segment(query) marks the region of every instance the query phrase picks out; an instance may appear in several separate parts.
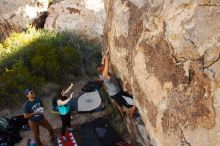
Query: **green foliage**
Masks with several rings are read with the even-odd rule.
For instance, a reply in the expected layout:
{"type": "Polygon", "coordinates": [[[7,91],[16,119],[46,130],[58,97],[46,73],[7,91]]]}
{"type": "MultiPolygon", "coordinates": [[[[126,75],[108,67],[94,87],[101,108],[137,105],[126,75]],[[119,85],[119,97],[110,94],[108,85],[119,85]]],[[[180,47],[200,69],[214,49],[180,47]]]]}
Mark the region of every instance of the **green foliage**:
{"type": "Polygon", "coordinates": [[[5,68],[5,72],[1,75],[1,80],[3,85],[0,89],[0,102],[1,106],[6,106],[6,105],[10,106],[12,103],[17,104],[19,104],[20,101],[23,101],[23,95],[22,95],[24,87],[31,87],[29,86],[36,87],[42,84],[44,80],[42,78],[31,75],[28,69],[26,68],[21,60],[20,60],[12,66],[12,69],[8,70],[10,69],[5,68]],[[34,86],[30,85],[33,84],[34,86]]]}
{"type": "Polygon", "coordinates": [[[101,54],[101,46],[102,45],[91,42],[82,42],[81,40],[80,45],[80,53],[82,57],[82,62],[83,68],[86,74],[90,75],[92,76],[96,74],[96,70],[95,69],[97,64],[100,63],[101,57],[102,57],[101,54]]]}
{"type": "Polygon", "coordinates": [[[65,32],[61,33],[56,32],[47,30],[37,30],[33,28],[29,28],[26,32],[18,33],[14,33],[2,43],[0,43],[0,106],[4,107],[12,105],[19,103],[25,99],[23,93],[22,95],[24,89],[31,86],[36,90],[39,90],[42,85],[46,82],[50,81],[59,83],[63,81],[63,76],[67,74],[78,76],[82,74],[82,67],[84,67],[88,74],[91,74],[89,70],[93,70],[93,73],[95,68],[94,65],[93,60],[100,60],[100,50],[100,46],[94,45],[80,41],[75,38],[71,35],[65,32]],[[99,58],[96,59],[97,55],[99,58]]]}
{"type": "Polygon", "coordinates": [[[81,60],[80,55],[77,51],[77,50],[70,49],[72,48],[70,46],[66,46],[63,50],[63,56],[64,60],[63,61],[63,65],[65,72],[69,74],[73,74],[75,75],[79,74],[80,70],[75,69],[77,68],[81,68],[81,60]]]}

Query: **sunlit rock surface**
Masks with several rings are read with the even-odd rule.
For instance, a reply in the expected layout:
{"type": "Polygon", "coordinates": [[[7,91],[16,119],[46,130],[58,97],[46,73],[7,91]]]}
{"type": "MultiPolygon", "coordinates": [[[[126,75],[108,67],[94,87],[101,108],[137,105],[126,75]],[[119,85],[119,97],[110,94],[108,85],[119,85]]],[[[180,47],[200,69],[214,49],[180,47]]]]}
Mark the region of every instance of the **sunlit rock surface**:
{"type": "Polygon", "coordinates": [[[18,32],[27,28],[27,24],[31,24],[38,16],[40,13],[45,12],[46,12],[49,4],[49,0],[0,0],[0,41],[4,40],[6,38],[5,37],[9,36],[11,32],[18,32]]]}
{"type": "Polygon", "coordinates": [[[85,38],[91,40],[97,40],[101,41],[101,37],[103,34],[103,30],[105,18],[105,15],[104,4],[103,0],[65,0],[58,3],[54,4],[53,4],[49,7],[48,14],[45,25],[45,28],[50,29],[62,31],[68,31],[73,33],[80,37],[85,38]]]}
{"type": "Polygon", "coordinates": [[[133,94],[137,105],[150,136],[151,143],[156,146],[220,146],[220,53],[220,0],[186,0],[182,1],[176,0],[105,0],[105,7],[107,14],[107,18],[104,31],[104,40],[106,43],[106,48],[110,48],[110,55],[113,69],[116,74],[123,82],[123,88],[133,94]]]}

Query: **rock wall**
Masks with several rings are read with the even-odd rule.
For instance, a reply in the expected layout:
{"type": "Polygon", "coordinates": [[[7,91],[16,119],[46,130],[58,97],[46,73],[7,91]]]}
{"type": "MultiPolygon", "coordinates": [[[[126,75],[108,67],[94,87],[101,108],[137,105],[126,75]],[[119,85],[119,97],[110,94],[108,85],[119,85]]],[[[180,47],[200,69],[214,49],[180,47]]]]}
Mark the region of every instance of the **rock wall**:
{"type": "Polygon", "coordinates": [[[102,38],[104,25],[105,17],[104,3],[103,0],[65,0],[58,3],[53,4],[49,7],[48,12],[48,16],[46,20],[46,22],[44,26],[48,29],[52,29],[60,31],[67,31],[71,32],[80,37],[84,38],[91,40],[96,40],[101,41],[102,38]]]}
{"type": "Polygon", "coordinates": [[[110,49],[110,55],[113,69],[115,73],[122,81],[123,88],[133,94],[136,103],[151,139],[151,143],[155,146],[220,146],[220,46],[220,1],[216,0],[186,0],[182,1],[176,0],[105,0],[105,9],[107,13],[107,19],[105,24],[104,37],[105,47],[110,49]]]}
{"type": "MultiPolygon", "coordinates": [[[[27,27],[27,24],[31,24],[34,20],[38,18],[37,16],[41,13],[44,12],[46,12],[49,4],[49,0],[5,0],[1,0],[0,3],[0,42],[2,41],[7,37],[13,32],[19,32],[27,27]]],[[[38,22],[40,21],[38,20],[37,20],[38,22]]]]}
{"type": "Polygon", "coordinates": [[[151,143],[150,138],[149,140],[149,135],[145,128],[145,126],[141,118],[142,117],[132,117],[134,118],[127,117],[122,118],[124,119],[124,123],[125,123],[129,133],[131,134],[129,135],[132,135],[130,139],[130,143],[131,143],[136,146],[152,146],[151,143]]]}

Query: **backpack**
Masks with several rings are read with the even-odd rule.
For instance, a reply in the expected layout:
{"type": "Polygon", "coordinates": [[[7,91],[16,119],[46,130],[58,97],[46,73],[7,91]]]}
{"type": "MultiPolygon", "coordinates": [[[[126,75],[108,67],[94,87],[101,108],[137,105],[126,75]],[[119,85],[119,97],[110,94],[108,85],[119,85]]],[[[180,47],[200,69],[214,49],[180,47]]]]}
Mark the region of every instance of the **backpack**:
{"type": "Polygon", "coordinates": [[[22,127],[27,126],[28,126],[28,119],[26,119],[25,120],[24,115],[18,115],[11,117],[9,120],[9,125],[13,126],[13,127],[18,129],[22,129],[22,127]]]}
{"type": "Polygon", "coordinates": [[[22,138],[20,134],[18,129],[12,124],[9,123],[9,120],[3,117],[0,117],[0,145],[11,146],[15,145],[14,144],[19,142],[22,138]]]}

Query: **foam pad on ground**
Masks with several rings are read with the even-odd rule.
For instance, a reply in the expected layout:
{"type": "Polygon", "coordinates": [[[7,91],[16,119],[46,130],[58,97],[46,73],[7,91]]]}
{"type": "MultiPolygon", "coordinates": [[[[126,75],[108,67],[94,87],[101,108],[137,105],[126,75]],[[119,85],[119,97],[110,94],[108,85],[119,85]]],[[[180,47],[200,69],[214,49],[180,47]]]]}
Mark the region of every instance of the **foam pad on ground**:
{"type": "Polygon", "coordinates": [[[66,132],[65,135],[68,141],[64,141],[64,140],[61,134],[59,134],[57,139],[58,143],[59,146],[78,146],[76,141],[72,133],[70,132],[66,132]]]}

